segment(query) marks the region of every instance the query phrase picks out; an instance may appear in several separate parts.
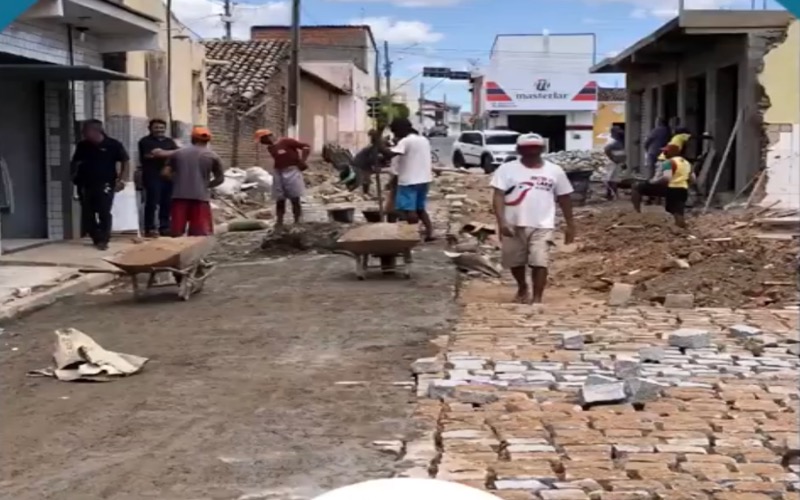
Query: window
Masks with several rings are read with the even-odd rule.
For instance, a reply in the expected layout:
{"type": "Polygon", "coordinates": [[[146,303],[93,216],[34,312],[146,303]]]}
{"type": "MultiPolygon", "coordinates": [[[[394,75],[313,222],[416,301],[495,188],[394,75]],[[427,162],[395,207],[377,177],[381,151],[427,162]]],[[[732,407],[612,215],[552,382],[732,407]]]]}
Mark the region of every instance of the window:
{"type": "Polygon", "coordinates": [[[463,133],[460,139],[460,142],[473,145],[482,145],[483,143],[482,138],[480,134],[472,133],[463,133]]]}
{"type": "Polygon", "coordinates": [[[488,135],[486,138],[486,145],[515,145],[518,137],[518,135],[514,134],[504,134],[502,135],[488,135]]]}

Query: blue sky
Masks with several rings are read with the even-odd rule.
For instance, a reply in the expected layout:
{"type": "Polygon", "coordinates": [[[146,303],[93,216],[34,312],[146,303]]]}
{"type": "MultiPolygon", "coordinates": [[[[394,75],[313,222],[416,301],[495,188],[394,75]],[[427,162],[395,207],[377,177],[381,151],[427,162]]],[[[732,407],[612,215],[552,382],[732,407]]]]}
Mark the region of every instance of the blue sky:
{"type": "MultiPolygon", "coordinates": [[[[423,66],[445,66],[461,70],[486,63],[495,35],[506,33],[540,33],[544,30],[554,33],[596,33],[598,60],[623,49],[655,29],[676,14],[678,0],[302,0],[303,24],[370,24],[379,43],[389,41],[396,85],[411,79],[407,85],[419,87],[419,77],[414,78],[423,66]]],[[[245,39],[252,24],[284,24],[290,18],[288,1],[274,0],[239,0],[234,13],[234,32],[245,39]]],[[[221,32],[221,0],[173,0],[177,14],[193,29],[204,36],[219,36],[221,32]]],[[[467,104],[469,100],[466,82],[441,81],[426,79],[426,88],[434,88],[429,97],[467,104]]],[[[685,8],[751,8],[754,0],[685,0],[685,8]]],[[[604,76],[600,83],[608,85],[625,82],[622,77],[604,76]]],[[[783,8],[774,0],[767,0],[767,8],[783,8]]],[[[763,8],[763,0],[755,0],[756,9],[763,8]]]]}

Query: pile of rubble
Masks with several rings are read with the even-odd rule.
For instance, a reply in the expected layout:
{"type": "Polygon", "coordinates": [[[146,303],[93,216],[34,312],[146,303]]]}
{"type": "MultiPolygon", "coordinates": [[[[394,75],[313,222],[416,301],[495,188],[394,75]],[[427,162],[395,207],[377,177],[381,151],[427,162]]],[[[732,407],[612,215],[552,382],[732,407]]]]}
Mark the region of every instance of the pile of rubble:
{"type": "Polygon", "coordinates": [[[635,298],[662,304],[670,293],[691,296],[693,305],[703,307],[783,306],[797,303],[797,291],[795,286],[796,244],[791,241],[760,239],[751,225],[757,211],[743,212],[718,212],[691,219],[691,229],[688,234],[676,228],[670,218],[663,212],[633,213],[629,210],[617,211],[603,210],[582,214],[578,220],[580,231],[580,251],[569,257],[564,270],[566,279],[575,279],[581,287],[606,292],[616,283],[632,284],[635,298]]]}
{"type": "Polygon", "coordinates": [[[603,171],[608,166],[609,161],[603,151],[591,150],[573,150],[571,151],[561,151],[544,155],[545,159],[555,164],[561,166],[566,172],[584,170],[603,171]]]}

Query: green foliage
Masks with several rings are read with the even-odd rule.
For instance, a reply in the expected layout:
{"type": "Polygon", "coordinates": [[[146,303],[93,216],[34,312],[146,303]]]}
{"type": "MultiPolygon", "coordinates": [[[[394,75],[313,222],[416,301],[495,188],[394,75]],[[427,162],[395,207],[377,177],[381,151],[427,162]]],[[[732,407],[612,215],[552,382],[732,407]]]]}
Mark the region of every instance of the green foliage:
{"type": "Polygon", "coordinates": [[[376,125],[378,129],[382,129],[386,127],[393,118],[409,118],[410,112],[408,106],[403,103],[389,102],[385,97],[381,99],[382,102],[377,106],[368,107],[368,116],[376,120],[376,125]]]}

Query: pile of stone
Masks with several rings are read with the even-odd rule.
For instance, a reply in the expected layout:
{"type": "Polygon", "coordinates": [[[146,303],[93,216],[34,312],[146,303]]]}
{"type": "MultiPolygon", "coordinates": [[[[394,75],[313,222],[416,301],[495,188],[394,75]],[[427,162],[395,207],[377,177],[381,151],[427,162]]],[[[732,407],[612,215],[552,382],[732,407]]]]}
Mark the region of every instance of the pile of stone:
{"type": "Polygon", "coordinates": [[[544,155],[545,159],[560,166],[566,171],[592,170],[595,171],[604,170],[610,162],[602,151],[592,150],[572,150],[570,151],[561,151],[544,155]]]}

